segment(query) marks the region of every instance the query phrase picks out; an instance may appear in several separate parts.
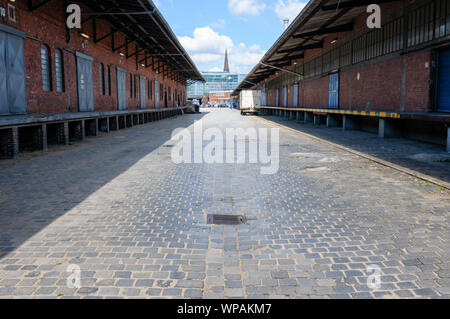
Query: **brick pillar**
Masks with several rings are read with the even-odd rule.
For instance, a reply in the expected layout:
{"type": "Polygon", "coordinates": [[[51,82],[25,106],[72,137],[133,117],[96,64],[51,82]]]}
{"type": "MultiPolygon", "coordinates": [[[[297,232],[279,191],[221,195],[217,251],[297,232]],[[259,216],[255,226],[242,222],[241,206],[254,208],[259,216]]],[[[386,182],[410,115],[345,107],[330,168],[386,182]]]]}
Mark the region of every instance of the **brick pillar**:
{"type": "Polygon", "coordinates": [[[19,148],[18,129],[16,126],[15,128],[5,129],[0,131],[0,156],[6,158],[17,158],[17,157],[19,153],[19,148]]]}
{"type": "Polygon", "coordinates": [[[81,123],[81,138],[83,141],[86,137],[85,130],[85,120],[82,120],[81,123]]]}
{"type": "Polygon", "coordinates": [[[358,129],[358,125],[355,119],[350,116],[346,115],[344,115],[343,122],[343,130],[356,130],[358,129]]]}
{"type": "Polygon", "coordinates": [[[99,132],[98,127],[98,119],[99,118],[95,119],[96,120],[92,122],[95,123],[95,127],[93,128],[93,132],[92,130],[94,136],[98,136],[98,130],[99,132]]]}
{"type": "Polygon", "coordinates": [[[450,152],[450,125],[447,129],[447,144],[446,149],[449,154],[450,152]]]}
{"type": "Polygon", "coordinates": [[[41,139],[42,150],[44,151],[48,151],[48,142],[47,129],[47,125],[45,124],[42,125],[41,134],[41,139]]]}
{"type": "Polygon", "coordinates": [[[327,127],[335,127],[339,126],[339,121],[336,115],[328,114],[327,119],[327,127]]]}
{"type": "Polygon", "coordinates": [[[19,153],[19,140],[18,127],[14,127],[13,129],[12,127],[12,156],[15,160],[18,157],[19,153]]]}
{"type": "Polygon", "coordinates": [[[379,125],[378,136],[381,138],[397,137],[401,136],[400,126],[399,128],[400,123],[394,123],[388,119],[383,118],[379,118],[379,125]],[[397,125],[394,124],[399,124],[397,125]]]}
{"type": "Polygon", "coordinates": [[[319,126],[320,124],[320,119],[319,115],[316,115],[315,113],[314,118],[314,125],[319,126]]]}
{"type": "Polygon", "coordinates": [[[301,123],[305,123],[305,112],[297,112],[297,122],[301,123]]]}
{"type": "Polygon", "coordinates": [[[69,124],[68,122],[64,122],[63,131],[64,129],[64,143],[65,145],[69,145],[69,124]]]}

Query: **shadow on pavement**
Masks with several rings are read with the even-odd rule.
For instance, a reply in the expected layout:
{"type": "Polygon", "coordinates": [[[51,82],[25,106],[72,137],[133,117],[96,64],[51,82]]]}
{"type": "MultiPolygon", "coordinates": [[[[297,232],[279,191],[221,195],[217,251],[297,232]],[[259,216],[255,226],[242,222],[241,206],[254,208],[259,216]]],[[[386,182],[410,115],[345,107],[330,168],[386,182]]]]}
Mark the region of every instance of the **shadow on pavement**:
{"type": "Polygon", "coordinates": [[[171,139],[172,131],[179,127],[188,127],[208,113],[200,114],[187,114],[179,117],[137,126],[133,128],[115,132],[103,137],[90,138],[80,143],[77,147],[32,158],[24,160],[0,169],[0,258],[4,257],[55,220],[78,205],[93,193],[124,172],[145,156],[152,152],[171,139]]]}

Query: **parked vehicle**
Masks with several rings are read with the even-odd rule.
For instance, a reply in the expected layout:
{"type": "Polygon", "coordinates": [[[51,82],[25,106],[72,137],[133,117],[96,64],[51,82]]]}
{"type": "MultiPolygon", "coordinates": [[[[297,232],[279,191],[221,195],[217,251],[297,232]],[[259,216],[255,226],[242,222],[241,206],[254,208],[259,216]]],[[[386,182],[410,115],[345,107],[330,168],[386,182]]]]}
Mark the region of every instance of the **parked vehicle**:
{"type": "Polygon", "coordinates": [[[249,113],[258,114],[260,110],[261,106],[261,91],[257,90],[243,90],[240,94],[240,105],[241,115],[245,115],[249,113]]]}

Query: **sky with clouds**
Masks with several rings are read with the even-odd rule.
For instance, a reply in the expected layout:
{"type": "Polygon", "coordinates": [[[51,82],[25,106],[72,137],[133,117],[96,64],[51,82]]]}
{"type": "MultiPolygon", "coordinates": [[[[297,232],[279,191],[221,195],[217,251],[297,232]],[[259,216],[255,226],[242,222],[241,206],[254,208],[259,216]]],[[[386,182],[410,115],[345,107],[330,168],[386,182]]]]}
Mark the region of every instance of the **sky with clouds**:
{"type": "Polygon", "coordinates": [[[182,44],[201,71],[222,71],[225,49],[228,49],[231,72],[248,73],[284,31],[283,20],[288,19],[292,22],[306,4],[307,0],[177,0],[154,0],[154,2],[163,15],[182,44]]]}

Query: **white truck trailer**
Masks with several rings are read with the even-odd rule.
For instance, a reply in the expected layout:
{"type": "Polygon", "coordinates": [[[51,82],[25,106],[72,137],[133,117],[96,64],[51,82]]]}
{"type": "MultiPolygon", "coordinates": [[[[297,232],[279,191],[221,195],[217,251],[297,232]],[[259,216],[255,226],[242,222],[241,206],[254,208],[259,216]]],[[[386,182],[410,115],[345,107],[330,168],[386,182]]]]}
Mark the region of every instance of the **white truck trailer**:
{"type": "Polygon", "coordinates": [[[261,91],[257,90],[244,90],[240,92],[240,107],[241,115],[246,115],[244,114],[252,113],[257,115],[259,113],[261,106],[261,91]]]}

